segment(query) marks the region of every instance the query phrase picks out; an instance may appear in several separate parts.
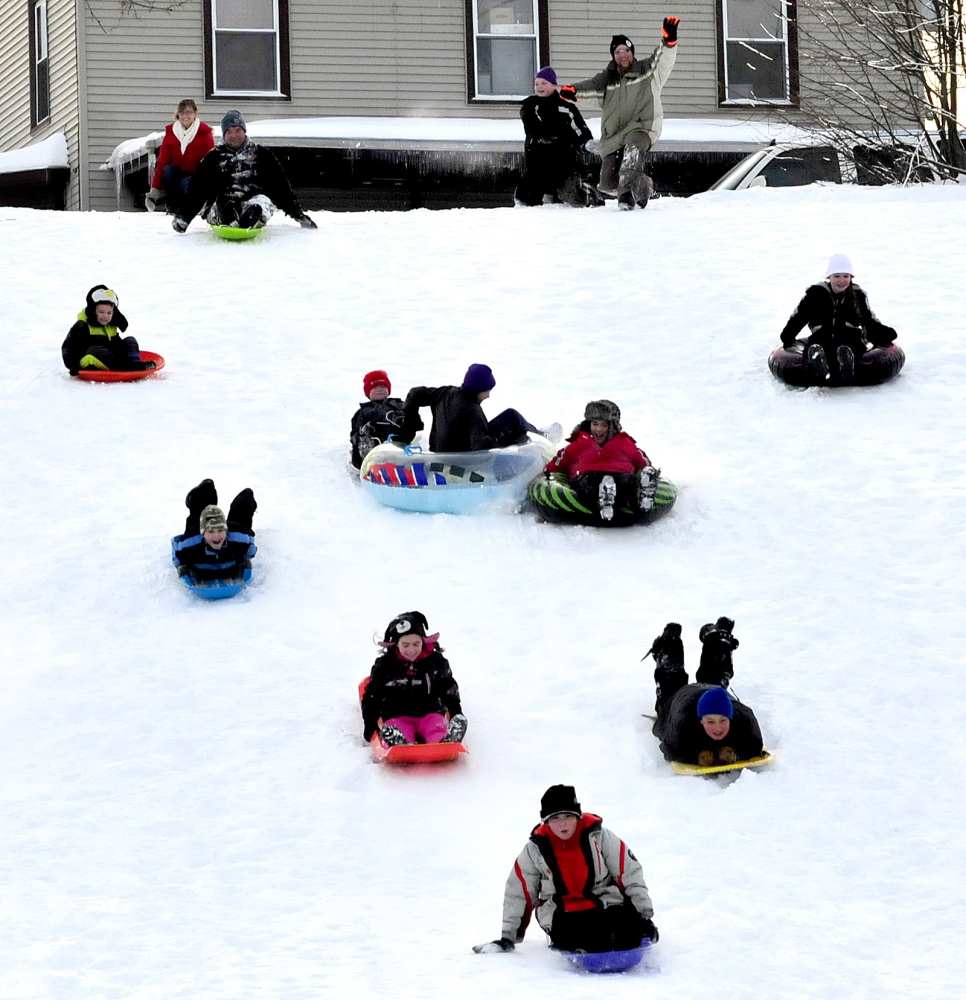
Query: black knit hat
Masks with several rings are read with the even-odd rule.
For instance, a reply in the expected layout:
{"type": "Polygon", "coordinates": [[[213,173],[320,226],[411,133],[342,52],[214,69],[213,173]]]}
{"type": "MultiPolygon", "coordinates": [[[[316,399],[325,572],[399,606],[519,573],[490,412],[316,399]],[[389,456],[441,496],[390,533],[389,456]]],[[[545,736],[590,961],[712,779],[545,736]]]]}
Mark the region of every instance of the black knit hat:
{"type": "Polygon", "coordinates": [[[619,45],[623,45],[630,49],[633,54],[635,50],[634,43],[625,35],[619,34],[613,36],[610,45],[610,53],[613,58],[615,50],[619,45]]]}
{"type": "Polygon", "coordinates": [[[597,420],[605,420],[609,422],[612,431],[616,434],[622,430],[620,422],[621,413],[619,407],[612,401],[605,399],[591,401],[585,406],[584,421],[597,420]]]}
{"type": "Polygon", "coordinates": [[[384,637],[384,644],[395,644],[403,636],[413,634],[427,639],[428,622],[426,618],[419,610],[398,614],[387,626],[384,637]]]}
{"type": "Polygon", "coordinates": [[[560,814],[570,814],[578,817],[582,815],[581,804],[576,800],[575,787],[559,784],[549,787],[541,799],[540,817],[542,821],[546,821],[560,814]]]}

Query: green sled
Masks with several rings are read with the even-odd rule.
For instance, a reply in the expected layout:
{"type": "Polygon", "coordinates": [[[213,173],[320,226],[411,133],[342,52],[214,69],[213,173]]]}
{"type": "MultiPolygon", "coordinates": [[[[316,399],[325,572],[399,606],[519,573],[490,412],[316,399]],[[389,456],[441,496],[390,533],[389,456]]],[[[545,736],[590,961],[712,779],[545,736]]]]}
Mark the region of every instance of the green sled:
{"type": "Polygon", "coordinates": [[[576,493],[565,474],[557,472],[548,476],[543,472],[529,483],[527,494],[528,501],[539,516],[548,521],[604,527],[626,527],[631,525],[649,523],[665,515],[671,508],[676,500],[677,492],[673,483],[659,476],[654,508],[648,511],[632,511],[625,508],[616,511],[613,520],[609,522],[602,521],[597,513],[585,507],[578,499],[576,493]]]}

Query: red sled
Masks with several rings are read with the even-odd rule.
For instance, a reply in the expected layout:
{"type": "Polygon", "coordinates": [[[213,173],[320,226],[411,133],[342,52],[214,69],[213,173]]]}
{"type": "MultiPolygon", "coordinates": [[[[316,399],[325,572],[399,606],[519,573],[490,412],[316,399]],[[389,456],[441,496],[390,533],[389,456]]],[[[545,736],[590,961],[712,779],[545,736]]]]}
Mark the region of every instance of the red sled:
{"type": "MultiPolygon", "coordinates": [[[[425,743],[388,747],[384,745],[376,731],[370,739],[374,757],[377,762],[385,762],[389,764],[414,764],[456,761],[460,755],[468,752],[461,742],[443,743],[425,743]]],[[[360,702],[369,683],[369,677],[365,677],[358,685],[358,691],[360,702]]]]}
{"type": "Polygon", "coordinates": [[[155,368],[138,371],[115,371],[95,369],[87,369],[79,371],[76,377],[81,380],[97,382],[118,382],[139,380],[154,375],[166,366],[164,358],[158,354],[146,351],[140,351],[140,361],[155,361],[155,368]]]}

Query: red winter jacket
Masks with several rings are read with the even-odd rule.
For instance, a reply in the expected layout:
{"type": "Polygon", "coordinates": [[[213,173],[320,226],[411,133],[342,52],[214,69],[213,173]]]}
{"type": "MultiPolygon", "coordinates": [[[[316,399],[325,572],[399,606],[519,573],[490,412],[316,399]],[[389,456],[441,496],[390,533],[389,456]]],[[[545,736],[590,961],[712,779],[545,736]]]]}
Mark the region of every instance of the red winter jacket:
{"type": "Polygon", "coordinates": [[[598,445],[590,433],[585,431],[579,431],[569,439],[570,443],[551,460],[546,467],[546,472],[563,472],[572,480],[584,474],[596,471],[622,473],[633,473],[651,465],[650,460],[626,432],[620,431],[602,446],[598,445]]]}
{"type": "Polygon", "coordinates": [[[162,188],[162,171],[168,164],[178,167],[187,174],[193,174],[203,158],[215,145],[212,132],[209,126],[200,121],[198,132],[182,154],[180,140],[173,133],[173,122],[166,127],[164,138],[158,152],[156,168],[151,187],[157,189],[162,188]]]}

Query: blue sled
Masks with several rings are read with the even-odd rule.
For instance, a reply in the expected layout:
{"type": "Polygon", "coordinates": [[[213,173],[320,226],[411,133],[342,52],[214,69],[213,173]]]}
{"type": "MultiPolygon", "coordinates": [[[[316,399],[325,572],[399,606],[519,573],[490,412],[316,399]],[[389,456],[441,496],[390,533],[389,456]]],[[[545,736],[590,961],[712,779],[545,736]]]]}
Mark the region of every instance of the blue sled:
{"type": "Polygon", "coordinates": [[[616,973],[625,971],[640,964],[651,945],[650,939],[644,938],[640,947],[628,950],[593,953],[587,953],[560,951],[574,970],[592,973],[616,973]]]}

